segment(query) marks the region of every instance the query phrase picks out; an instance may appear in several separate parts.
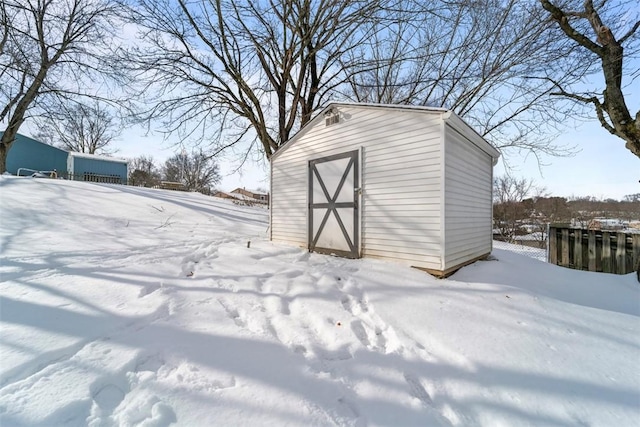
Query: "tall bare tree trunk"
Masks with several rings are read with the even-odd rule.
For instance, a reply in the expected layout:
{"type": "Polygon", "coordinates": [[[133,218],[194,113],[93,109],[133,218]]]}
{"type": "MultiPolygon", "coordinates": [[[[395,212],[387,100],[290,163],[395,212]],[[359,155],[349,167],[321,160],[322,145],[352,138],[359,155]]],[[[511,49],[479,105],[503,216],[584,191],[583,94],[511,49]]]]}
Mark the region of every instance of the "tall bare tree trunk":
{"type": "Polygon", "coordinates": [[[8,144],[7,146],[4,142],[5,133],[2,137],[2,141],[0,144],[0,175],[5,173],[6,171],[6,161],[8,153],[8,144]]]}

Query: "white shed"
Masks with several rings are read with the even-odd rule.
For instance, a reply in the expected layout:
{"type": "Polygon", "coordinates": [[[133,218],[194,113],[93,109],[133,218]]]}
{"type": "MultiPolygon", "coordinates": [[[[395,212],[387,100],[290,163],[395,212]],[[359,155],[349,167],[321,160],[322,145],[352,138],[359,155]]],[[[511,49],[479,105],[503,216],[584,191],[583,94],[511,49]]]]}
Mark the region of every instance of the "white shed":
{"type": "Polygon", "coordinates": [[[396,261],[442,276],[450,274],[462,266],[488,255],[492,248],[492,192],[493,168],[500,153],[450,110],[437,108],[371,104],[332,103],[326,107],[282,147],[271,159],[271,198],[270,239],[307,247],[311,251],[355,258],[372,257],[396,261]]]}

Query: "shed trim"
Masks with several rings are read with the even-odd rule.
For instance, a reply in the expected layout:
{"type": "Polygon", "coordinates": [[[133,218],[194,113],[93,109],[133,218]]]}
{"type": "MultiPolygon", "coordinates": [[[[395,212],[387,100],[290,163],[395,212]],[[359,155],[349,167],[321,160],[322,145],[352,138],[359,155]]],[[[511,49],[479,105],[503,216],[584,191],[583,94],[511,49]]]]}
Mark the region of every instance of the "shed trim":
{"type": "Polygon", "coordinates": [[[269,184],[270,190],[269,209],[269,240],[272,241],[273,239],[273,183],[273,167],[274,166],[270,165],[269,172],[269,184]]]}
{"type": "Polygon", "coordinates": [[[446,257],[446,241],[445,237],[446,233],[446,212],[445,204],[446,200],[445,196],[446,168],[446,150],[445,146],[446,142],[446,129],[447,125],[443,116],[440,125],[441,132],[440,139],[440,173],[441,177],[440,186],[440,227],[441,231],[440,236],[440,248],[442,252],[440,259],[440,270],[444,270],[446,257]]]}
{"type": "Polygon", "coordinates": [[[443,119],[451,125],[451,127],[484,152],[490,155],[493,161],[493,166],[495,166],[501,153],[485,140],[479,133],[453,112],[449,110],[447,113],[443,114],[443,119]]]}
{"type": "Polygon", "coordinates": [[[446,269],[437,270],[423,267],[411,266],[414,268],[419,270],[424,271],[438,278],[446,278],[457,272],[460,269],[477,261],[485,259],[491,254],[489,252],[460,263],[446,269]]]}

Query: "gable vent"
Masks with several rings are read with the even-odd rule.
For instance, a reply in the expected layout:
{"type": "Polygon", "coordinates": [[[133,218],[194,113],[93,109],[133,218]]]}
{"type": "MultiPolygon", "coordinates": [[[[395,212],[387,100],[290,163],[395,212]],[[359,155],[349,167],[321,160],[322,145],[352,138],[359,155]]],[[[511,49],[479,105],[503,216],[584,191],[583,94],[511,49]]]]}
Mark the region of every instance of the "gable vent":
{"type": "Polygon", "coordinates": [[[325,118],[325,125],[328,126],[339,123],[339,116],[338,111],[332,108],[333,109],[330,109],[324,114],[325,118]]]}

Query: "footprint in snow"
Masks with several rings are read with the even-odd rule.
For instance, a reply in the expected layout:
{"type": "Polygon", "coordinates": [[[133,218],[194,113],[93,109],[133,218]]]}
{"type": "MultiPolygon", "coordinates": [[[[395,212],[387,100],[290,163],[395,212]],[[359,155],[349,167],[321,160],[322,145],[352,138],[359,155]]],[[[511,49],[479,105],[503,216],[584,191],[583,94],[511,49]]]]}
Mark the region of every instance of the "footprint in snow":
{"type": "Polygon", "coordinates": [[[432,406],[433,404],[431,397],[422,385],[418,377],[412,374],[408,373],[404,373],[404,378],[407,383],[409,387],[410,393],[414,398],[416,398],[425,405],[432,406]]]}
{"type": "Polygon", "coordinates": [[[232,305],[229,302],[222,298],[219,298],[218,301],[223,308],[227,314],[229,318],[233,320],[237,326],[242,327],[246,327],[246,321],[242,317],[240,313],[237,308],[232,305]]]}
{"type": "Polygon", "coordinates": [[[103,416],[111,414],[115,409],[124,399],[126,393],[119,387],[113,384],[107,384],[97,389],[95,392],[92,392],[92,399],[100,409],[103,416]]]}
{"type": "Polygon", "coordinates": [[[361,320],[353,320],[351,323],[351,329],[352,331],[364,347],[370,348],[371,344],[366,331],[363,324],[361,320]]]}

